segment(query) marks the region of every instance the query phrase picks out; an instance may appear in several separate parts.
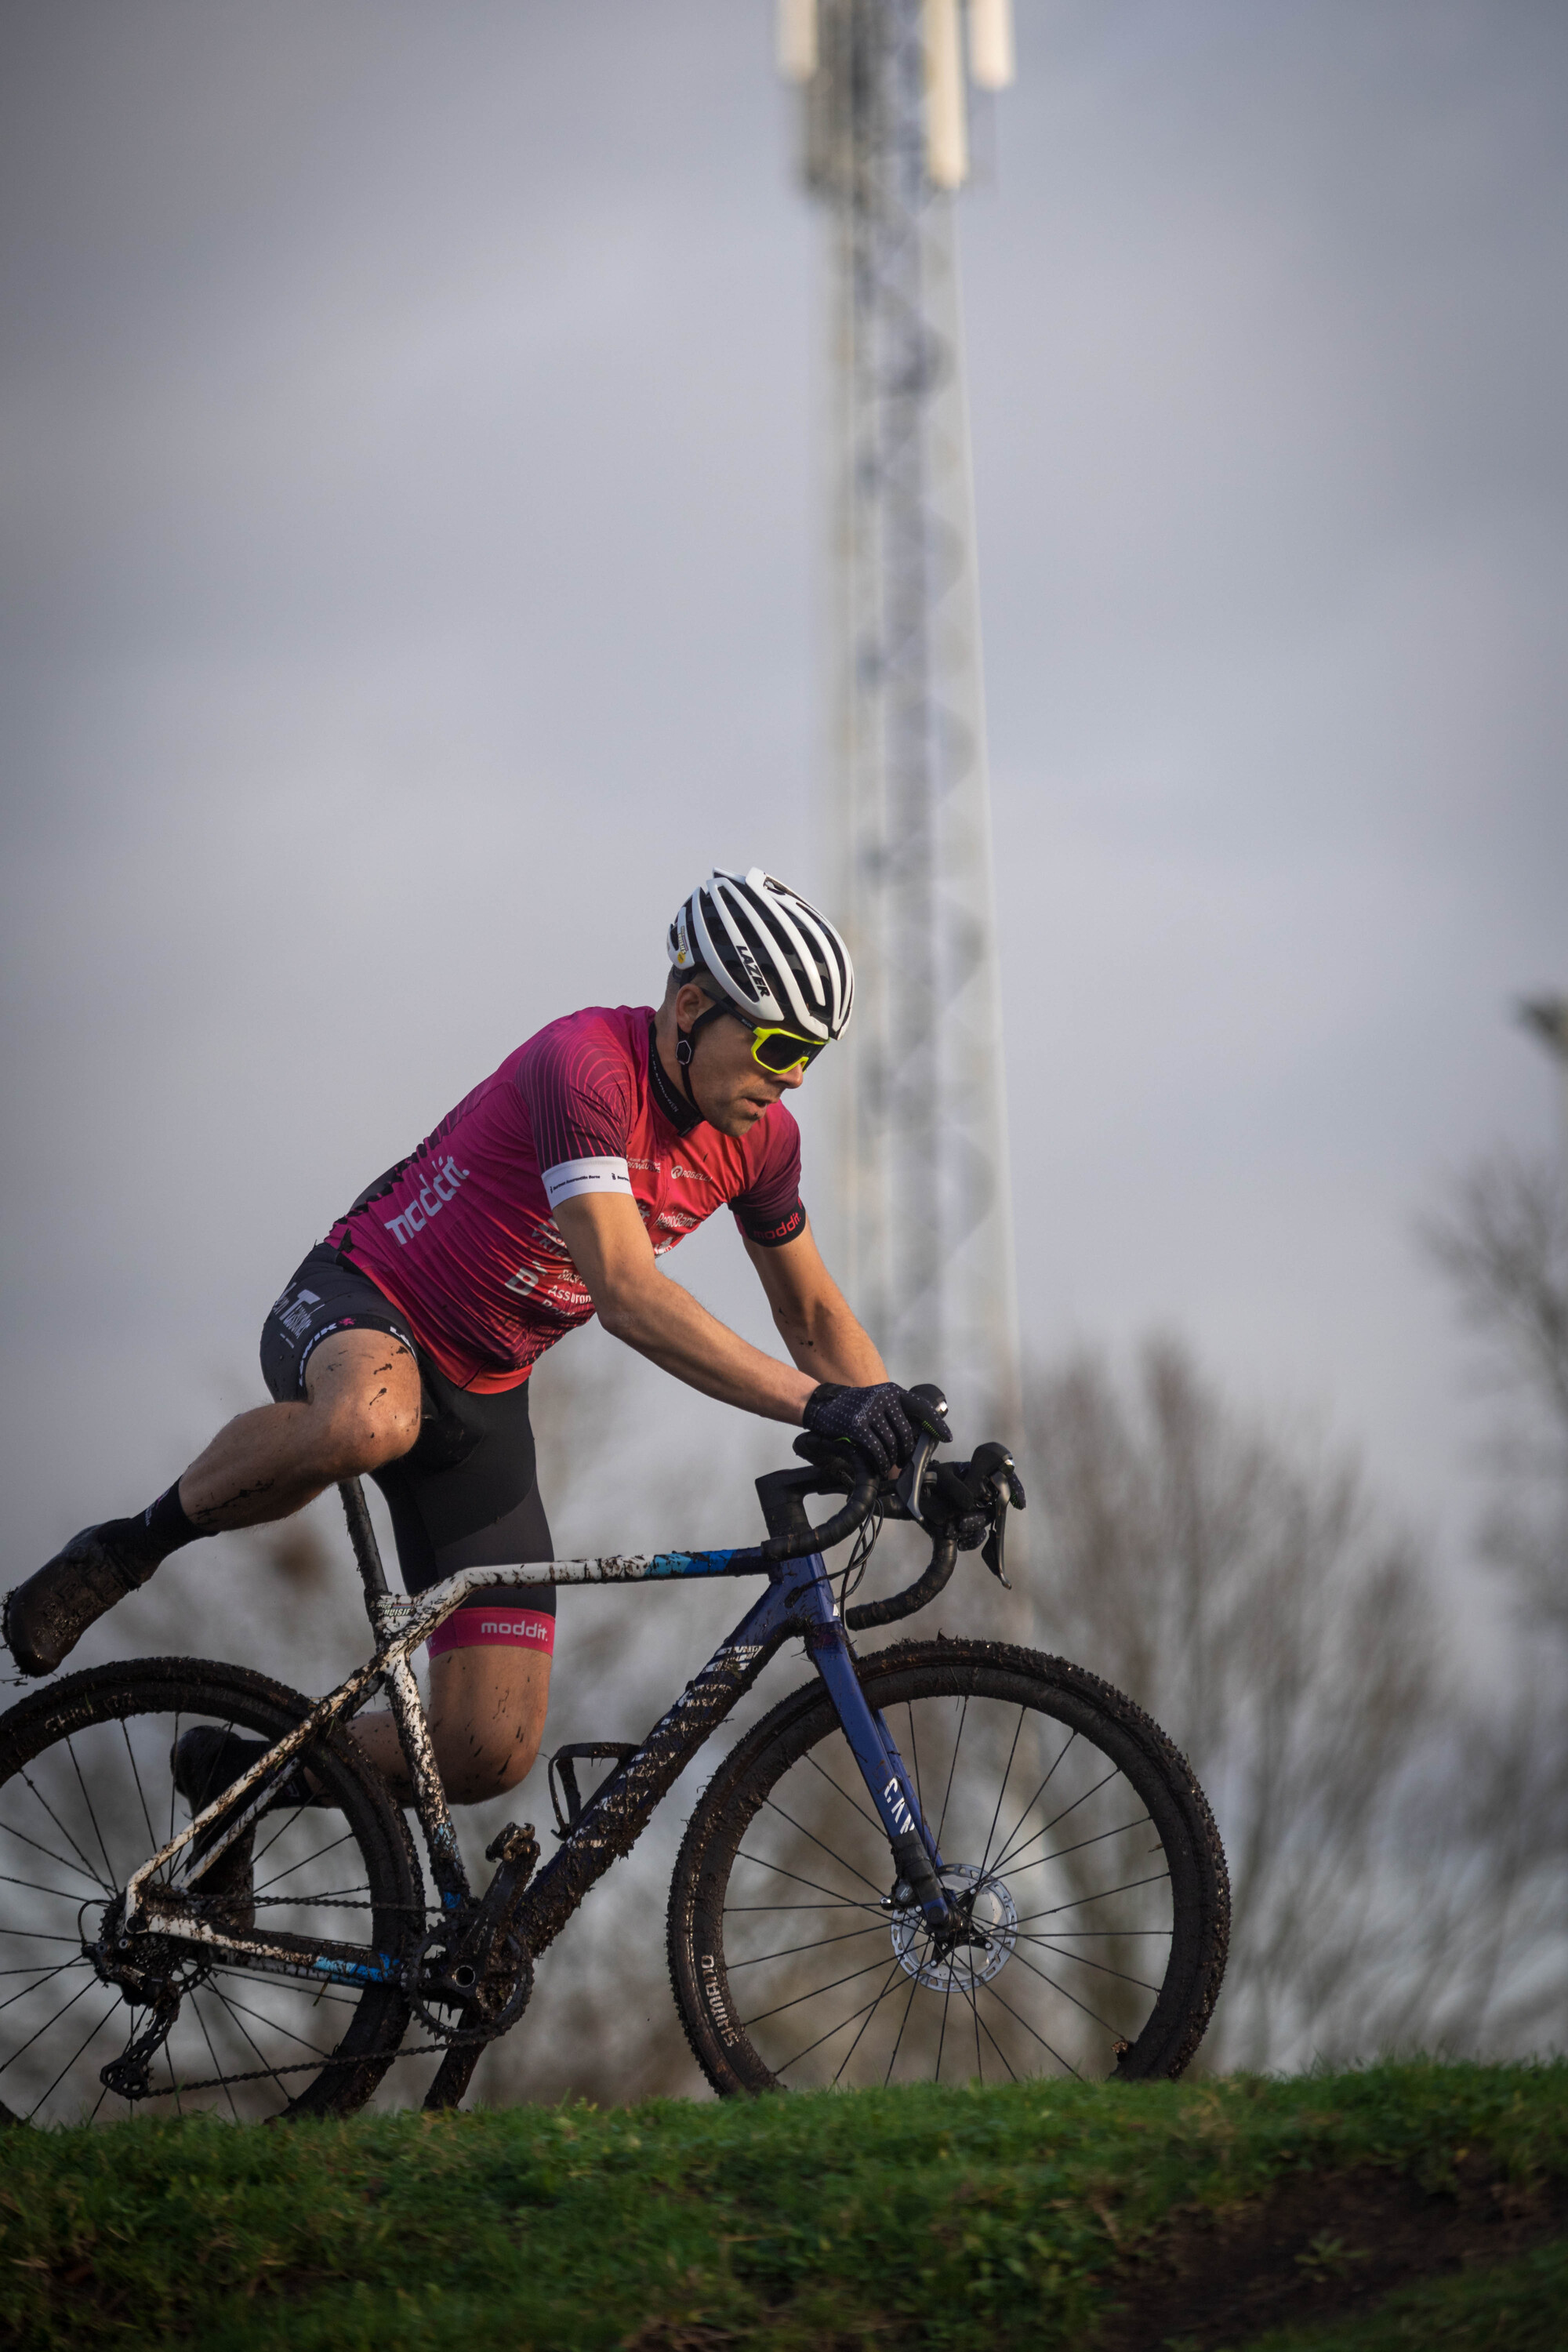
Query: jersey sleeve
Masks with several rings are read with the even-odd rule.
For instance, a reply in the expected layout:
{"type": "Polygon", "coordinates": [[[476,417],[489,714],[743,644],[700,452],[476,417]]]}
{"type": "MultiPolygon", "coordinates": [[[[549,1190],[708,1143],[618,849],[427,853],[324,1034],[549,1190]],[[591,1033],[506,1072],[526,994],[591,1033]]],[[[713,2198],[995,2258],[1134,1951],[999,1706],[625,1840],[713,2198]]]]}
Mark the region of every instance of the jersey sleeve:
{"type": "Polygon", "coordinates": [[[762,1123],[763,1136],[754,1164],[749,1169],[746,1188],[730,1203],[737,1223],[747,1240],[772,1248],[795,1240],[805,1228],[805,1213],[800,1198],[801,1160],[799,1129],[793,1116],[781,1103],[773,1107],[762,1123]]]}
{"type": "Polygon", "coordinates": [[[551,1024],[531,1041],[518,1064],[514,1081],[529,1117],[541,1177],[552,1211],[563,1202],[594,1191],[633,1196],[626,1152],[635,1108],[635,1089],[624,1046],[598,1024],[570,1020],[551,1024]]]}

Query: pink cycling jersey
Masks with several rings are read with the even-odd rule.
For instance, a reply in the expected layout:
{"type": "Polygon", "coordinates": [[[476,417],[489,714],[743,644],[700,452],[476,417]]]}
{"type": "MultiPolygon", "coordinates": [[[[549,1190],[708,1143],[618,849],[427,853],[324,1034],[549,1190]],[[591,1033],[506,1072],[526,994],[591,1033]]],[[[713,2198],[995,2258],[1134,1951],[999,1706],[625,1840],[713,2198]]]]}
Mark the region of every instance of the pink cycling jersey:
{"type": "Polygon", "coordinates": [[[445,1118],[421,1146],[334,1225],[328,1236],[406,1317],[414,1335],[454,1384],[483,1393],[516,1386],[542,1352],[595,1311],[552,1215],[559,1202],[595,1190],[633,1198],[658,1256],[726,1204],[752,1240],[774,1246],[804,1231],[798,1127],[782,1102],[771,1105],[742,1140],[731,1139],[699,1119],[657,1063],[649,1007],[591,1008],[554,1022],[522,1045],[445,1118]]]}

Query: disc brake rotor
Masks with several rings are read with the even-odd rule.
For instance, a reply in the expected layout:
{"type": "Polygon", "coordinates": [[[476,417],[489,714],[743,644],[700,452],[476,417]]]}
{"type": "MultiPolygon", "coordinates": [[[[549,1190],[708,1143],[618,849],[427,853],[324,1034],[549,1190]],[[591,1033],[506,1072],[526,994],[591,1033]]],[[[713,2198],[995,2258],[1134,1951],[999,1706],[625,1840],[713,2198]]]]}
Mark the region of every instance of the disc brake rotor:
{"type": "Polygon", "coordinates": [[[900,1912],[891,1927],[892,1951],[904,1971],[927,1988],[945,1993],[969,1991],[992,1980],[1011,1958],[1016,1943],[1017,1912],[1007,1885],[973,1865],[952,1864],[941,1872],[942,1885],[966,1924],[960,1940],[950,1945],[938,1940],[917,1908],[900,1912]]]}

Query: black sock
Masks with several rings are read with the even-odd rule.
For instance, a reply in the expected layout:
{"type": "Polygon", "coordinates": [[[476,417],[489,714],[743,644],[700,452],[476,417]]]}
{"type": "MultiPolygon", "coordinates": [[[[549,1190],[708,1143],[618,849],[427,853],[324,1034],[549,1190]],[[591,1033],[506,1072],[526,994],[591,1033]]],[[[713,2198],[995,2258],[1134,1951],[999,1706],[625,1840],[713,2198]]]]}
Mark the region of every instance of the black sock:
{"type": "Polygon", "coordinates": [[[137,1582],[145,1581],[165,1557],[201,1536],[204,1531],[190,1521],[180,1502],[178,1480],[140,1515],[107,1522],[100,1534],[137,1582]]]}

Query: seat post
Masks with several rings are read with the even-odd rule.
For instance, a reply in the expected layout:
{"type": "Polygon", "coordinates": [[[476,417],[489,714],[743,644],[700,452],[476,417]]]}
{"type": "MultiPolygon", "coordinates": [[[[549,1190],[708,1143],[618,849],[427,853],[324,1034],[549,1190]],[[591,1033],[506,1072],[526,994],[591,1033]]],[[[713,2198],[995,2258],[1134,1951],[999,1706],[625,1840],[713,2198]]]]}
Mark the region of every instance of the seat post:
{"type": "Polygon", "coordinates": [[[360,1478],[356,1476],[338,1484],[350,1534],[366,1599],[374,1615],[374,1603],[387,1596],[389,1590],[381,1554],[360,1478]]]}

